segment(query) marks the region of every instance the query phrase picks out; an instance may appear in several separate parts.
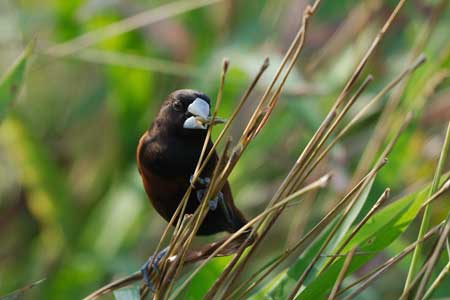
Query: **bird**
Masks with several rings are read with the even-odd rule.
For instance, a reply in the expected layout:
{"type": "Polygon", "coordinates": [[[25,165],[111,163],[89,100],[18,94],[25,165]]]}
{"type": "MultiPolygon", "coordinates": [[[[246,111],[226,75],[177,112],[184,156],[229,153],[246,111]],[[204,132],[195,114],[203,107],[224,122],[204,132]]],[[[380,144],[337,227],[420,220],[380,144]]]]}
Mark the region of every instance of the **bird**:
{"type": "MultiPolygon", "coordinates": [[[[187,189],[192,185],[193,188],[186,205],[185,214],[193,214],[201,202],[218,161],[218,156],[215,150],[196,182],[192,182],[192,177],[198,162],[207,135],[207,131],[212,122],[211,113],[211,99],[203,93],[192,89],[182,89],[171,92],[163,102],[154,120],[139,140],[136,153],[137,166],[147,195],[152,205],[162,218],[169,222],[180,204],[187,189]]],[[[230,186],[228,180],[221,190],[208,204],[208,212],[195,235],[211,235],[222,232],[234,233],[244,226],[248,222],[243,213],[235,206],[230,186]]],[[[145,266],[141,269],[144,279],[148,283],[147,273],[148,263],[151,257],[145,266]]],[[[161,259],[167,252],[167,248],[159,253],[154,261],[161,259]]],[[[207,142],[207,154],[214,144],[210,138],[207,142]]],[[[219,118],[215,118],[214,123],[224,122],[219,118]]],[[[211,253],[210,247],[206,252],[211,253]]]]}

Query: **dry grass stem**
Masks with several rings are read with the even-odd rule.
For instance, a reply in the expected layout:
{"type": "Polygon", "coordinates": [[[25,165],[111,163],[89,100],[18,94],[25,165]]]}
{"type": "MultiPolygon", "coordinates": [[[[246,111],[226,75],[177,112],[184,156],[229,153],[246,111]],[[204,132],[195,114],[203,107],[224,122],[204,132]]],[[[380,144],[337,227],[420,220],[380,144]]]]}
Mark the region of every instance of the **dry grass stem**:
{"type": "MultiPolygon", "coordinates": [[[[300,52],[303,47],[304,37],[306,33],[306,25],[308,20],[315,11],[320,1],[316,1],[312,7],[308,6],[306,8],[303,17],[303,21],[301,26],[273,79],[266,90],[245,129],[236,150],[240,155],[251,140],[255,137],[267,120],[272,111],[275,104],[289,74],[300,52]],[[291,62],[286,71],[277,90],[269,102],[267,107],[265,107],[266,100],[287,63],[290,58],[291,62]]],[[[229,265],[216,282],[209,293],[207,295],[207,299],[212,299],[217,289],[218,284],[222,284],[224,280],[227,276],[234,277],[238,273],[230,274],[234,264],[236,263],[243,252],[243,248],[237,252],[236,257],[229,265]]],[[[250,254],[257,246],[260,239],[259,235],[250,250],[250,254]]],[[[236,270],[243,268],[246,262],[243,260],[236,270]]],[[[253,230],[250,236],[254,235],[259,228],[259,224],[253,230]]],[[[233,279],[231,279],[232,284],[233,279]]]]}
{"type": "Polygon", "coordinates": [[[445,243],[449,235],[450,229],[450,220],[446,222],[446,223],[443,229],[437,244],[433,251],[433,253],[429,260],[429,263],[424,274],[420,283],[414,299],[416,300],[420,300],[424,299],[424,295],[426,291],[426,286],[430,278],[438,260],[444,248],[445,243]]]}
{"type": "MultiPolygon", "coordinates": [[[[364,66],[384,35],[403,5],[404,5],[405,0],[400,0],[397,5],[379,32],[361,61],[338,97],[326,120],[334,119],[336,109],[340,107],[344,99],[360,74],[364,66]]],[[[258,237],[248,253],[241,261],[240,265],[235,270],[233,275],[231,275],[231,284],[229,284],[228,288],[229,290],[234,280],[236,280],[237,276],[245,265],[250,257],[254,254],[255,250],[258,246],[269,230],[271,226],[269,225],[262,229],[262,233],[258,237]]],[[[273,198],[270,204],[272,204],[286,191],[286,187],[293,184],[286,184],[283,183],[276,195],[273,198]]],[[[281,214],[282,208],[276,214],[273,219],[265,224],[273,224],[275,219],[281,214]]],[[[309,11],[313,13],[320,1],[316,1],[313,7],[309,11]]],[[[302,154],[309,154],[307,153],[311,150],[307,147],[313,143],[309,143],[302,154]]],[[[305,155],[301,155],[297,162],[302,161],[305,157],[305,155]]],[[[294,174],[299,172],[294,166],[294,174]]],[[[290,178],[291,172],[290,172],[287,178],[290,178]]],[[[258,230],[260,226],[256,226],[256,230],[258,230]]],[[[316,134],[312,140],[316,137],[316,134]]]]}
{"type": "Polygon", "coordinates": [[[338,294],[341,294],[358,284],[363,283],[360,287],[346,297],[345,296],[344,300],[348,300],[352,299],[356,296],[375,280],[413,251],[417,244],[422,243],[430,238],[439,231],[442,227],[443,223],[440,223],[431,229],[424,235],[422,239],[416,241],[405,248],[405,249],[395,256],[391,258],[384,263],[376,267],[376,268],[366,275],[349,285],[339,291],[338,294]]]}
{"type": "Polygon", "coordinates": [[[309,74],[313,73],[317,68],[317,67],[333,58],[335,53],[339,53],[340,50],[346,46],[349,41],[357,36],[368,23],[373,13],[377,11],[381,7],[382,1],[378,0],[371,0],[359,3],[352,9],[339,27],[330,38],[326,40],[325,44],[306,66],[306,72],[309,74]]]}
{"type": "Polygon", "coordinates": [[[388,84],[363,107],[349,122],[342,130],[340,130],[336,136],[321,153],[314,163],[309,169],[306,174],[308,177],[311,173],[323,159],[337,143],[354,125],[358,123],[367,112],[377,103],[382,99],[384,95],[392,89],[406,77],[412,73],[416,69],[425,62],[425,56],[421,55],[416,60],[413,64],[406,69],[393,80],[388,84]]]}
{"type": "Polygon", "coordinates": [[[423,298],[424,300],[429,299],[432,295],[437,286],[442,283],[443,279],[450,273],[450,259],[438,275],[424,295],[423,298]]]}
{"type": "Polygon", "coordinates": [[[179,289],[183,289],[204,266],[231,242],[249,229],[261,219],[273,211],[284,205],[290,202],[294,201],[299,197],[306,193],[313,191],[313,190],[326,187],[330,179],[330,175],[327,174],[293,194],[288,197],[284,199],[270,210],[264,211],[249,221],[244,226],[234,233],[228,237],[228,239],[207,258],[202,261],[202,262],[191,274],[182,284],[179,289]]]}
{"type": "Polygon", "coordinates": [[[345,260],[342,268],[332,289],[331,293],[328,298],[328,300],[334,300],[336,297],[342,283],[345,277],[347,271],[349,267],[356,250],[356,248],[352,248],[348,253],[345,260]]]}
{"type": "MultiPolygon", "coordinates": [[[[364,189],[368,182],[374,178],[378,171],[386,164],[387,160],[377,165],[348,192],[321,220],[298,241],[292,246],[284,251],[280,257],[272,263],[272,266],[267,270],[244,291],[244,294],[247,294],[255,287],[291,254],[294,252],[303,251],[313,239],[317,237],[331,222],[336,215],[341,211],[348,202],[359,190],[364,189]]],[[[234,291],[232,295],[245,287],[242,285],[234,291]]],[[[256,273],[251,276],[251,278],[255,278],[260,274],[256,273]]]]}

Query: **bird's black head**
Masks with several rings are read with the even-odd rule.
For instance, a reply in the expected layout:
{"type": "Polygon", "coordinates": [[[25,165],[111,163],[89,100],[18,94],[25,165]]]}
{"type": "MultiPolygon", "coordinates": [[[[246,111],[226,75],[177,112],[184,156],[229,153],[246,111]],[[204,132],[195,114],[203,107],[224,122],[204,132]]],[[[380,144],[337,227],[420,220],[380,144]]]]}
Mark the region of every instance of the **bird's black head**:
{"type": "Polygon", "coordinates": [[[166,130],[172,134],[192,136],[204,136],[210,123],[210,99],[204,94],[194,90],[185,89],[172,92],[163,103],[154,123],[162,130],[166,130]]]}

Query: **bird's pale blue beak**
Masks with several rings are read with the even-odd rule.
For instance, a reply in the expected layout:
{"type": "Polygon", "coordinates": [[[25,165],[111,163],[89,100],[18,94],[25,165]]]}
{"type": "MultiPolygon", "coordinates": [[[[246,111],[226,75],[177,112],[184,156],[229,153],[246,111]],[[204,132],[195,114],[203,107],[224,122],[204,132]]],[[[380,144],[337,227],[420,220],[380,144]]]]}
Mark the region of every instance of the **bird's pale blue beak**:
{"type": "MultiPolygon", "coordinates": [[[[190,117],[184,122],[183,127],[187,129],[207,129],[208,125],[212,124],[212,120],[210,116],[210,107],[208,103],[204,100],[200,98],[196,98],[188,107],[188,112],[194,115],[190,117]]],[[[225,123],[226,120],[215,117],[213,124],[225,123]]]]}

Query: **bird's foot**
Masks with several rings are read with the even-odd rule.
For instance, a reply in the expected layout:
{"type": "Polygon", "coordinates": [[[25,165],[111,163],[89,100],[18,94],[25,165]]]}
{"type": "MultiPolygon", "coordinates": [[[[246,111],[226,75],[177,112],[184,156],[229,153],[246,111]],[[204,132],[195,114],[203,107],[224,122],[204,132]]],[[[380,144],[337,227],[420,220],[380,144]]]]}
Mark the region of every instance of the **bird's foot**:
{"type": "Polygon", "coordinates": [[[149,277],[149,273],[148,273],[150,262],[151,264],[151,268],[157,272],[159,274],[160,274],[160,270],[159,269],[158,264],[161,260],[167,253],[169,248],[167,246],[166,248],[162,250],[157,254],[155,258],[152,257],[154,256],[150,256],[146,263],[141,267],[140,271],[144,282],[151,292],[154,293],[155,289],[149,277]]]}
{"type": "MultiPolygon", "coordinates": [[[[190,180],[191,185],[195,188],[199,188],[199,184],[201,188],[196,191],[198,201],[201,202],[206,193],[208,187],[210,183],[210,178],[208,177],[203,178],[199,177],[197,179],[195,183],[193,183],[193,175],[191,175],[190,180]]],[[[213,211],[216,210],[219,203],[219,201],[223,201],[224,197],[222,192],[219,192],[216,197],[210,200],[209,199],[208,205],[209,209],[213,211]]]]}
{"type": "MultiPolygon", "coordinates": [[[[219,203],[224,201],[224,196],[222,192],[219,192],[214,198],[209,200],[208,203],[209,210],[213,210],[212,211],[216,210],[219,203]]],[[[197,198],[200,203],[203,199],[206,192],[206,189],[199,189],[201,190],[197,190],[197,198]]]]}
{"type": "Polygon", "coordinates": [[[223,193],[219,191],[215,198],[211,199],[208,203],[209,209],[213,211],[216,210],[219,203],[223,203],[224,199],[224,197],[223,193]]]}
{"type": "Polygon", "coordinates": [[[206,188],[207,188],[210,182],[210,178],[209,177],[201,178],[203,177],[198,177],[194,184],[194,181],[193,183],[194,175],[191,175],[189,180],[192,187],[195,188],[201,187],[206,188]]]}

